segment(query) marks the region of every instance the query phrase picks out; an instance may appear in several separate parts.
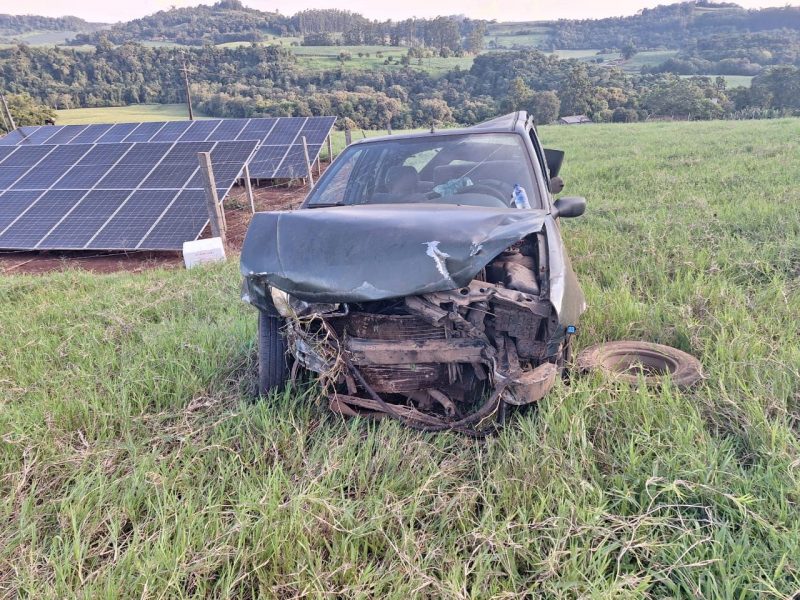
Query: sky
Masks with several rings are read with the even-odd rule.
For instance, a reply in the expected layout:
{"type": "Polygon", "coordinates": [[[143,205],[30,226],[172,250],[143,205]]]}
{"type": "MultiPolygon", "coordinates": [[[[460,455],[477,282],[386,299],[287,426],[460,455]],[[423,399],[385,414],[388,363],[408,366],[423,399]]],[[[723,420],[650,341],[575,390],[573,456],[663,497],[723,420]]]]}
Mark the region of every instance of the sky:
{"type": "MultiPolygon", "coordinates": [[[[412,17],[430,17],[439,15],[462,14],[468,17],[502,21],[519,21],[586,18],[629,15],[643,8],[670,3],[678,0],[556,0],[438,0],[434,2],[427,0],[406,0],[402,2],[387,0],[279,0],[244,0],[244,5],[266,11],[278,10],[287,16],[308,8],[344,8],[374,19],[400,19],[412,17]]],[[[114,22],[136,18],[175,6],[189,6],[199,4],[213,4],[214,0],[138,0],[134,2],[114,0],[27,0],[11,5],[11,0],[1,0],[0,11],[15,14],[34,14],[54,17],[72,15],[92,21],[114,22]]],[[[747,8],[786,5],[779,0],[738,0],[738,4],[747,8]]]]}

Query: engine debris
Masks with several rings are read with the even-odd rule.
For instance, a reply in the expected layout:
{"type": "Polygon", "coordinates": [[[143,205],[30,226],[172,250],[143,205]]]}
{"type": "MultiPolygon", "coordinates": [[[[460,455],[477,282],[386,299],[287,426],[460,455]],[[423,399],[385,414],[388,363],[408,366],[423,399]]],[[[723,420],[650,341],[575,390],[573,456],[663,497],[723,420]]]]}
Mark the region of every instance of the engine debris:
{"type": "Polygon", "coordinates": [[[556,380],[560,368],[547,357],[547,346],[554,309],[547,297],[540,294],[536,254],[538,243],[526,239],[499,255],[465,287],[396,299],[348,304],[346,311],[339,305],[298,304],[302,314],[289,319],[288,332],[291,352],[305,367],[318,373],[328,390],[330,409],[346,416],[393,417],[419,429],[434,431],[451,429],[479,436],[491,431],[505,405],[522,406],[537,402],[549,392],[556,380]]]}

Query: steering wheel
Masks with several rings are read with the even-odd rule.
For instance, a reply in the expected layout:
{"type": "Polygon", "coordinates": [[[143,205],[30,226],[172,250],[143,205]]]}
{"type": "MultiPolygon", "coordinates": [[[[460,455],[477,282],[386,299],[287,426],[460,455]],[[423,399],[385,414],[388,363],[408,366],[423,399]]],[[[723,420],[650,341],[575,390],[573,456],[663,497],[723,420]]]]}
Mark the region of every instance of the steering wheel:
{"type": "Polygon", "coordinates": [[[510,202],[509,198],[505,197],[502,192],[487,185],[478,183],[466,186],[458,190],[455,194],[478,193],[488,195],[498,199],[504,203],[504,205],[509,206],[510,202]]]}

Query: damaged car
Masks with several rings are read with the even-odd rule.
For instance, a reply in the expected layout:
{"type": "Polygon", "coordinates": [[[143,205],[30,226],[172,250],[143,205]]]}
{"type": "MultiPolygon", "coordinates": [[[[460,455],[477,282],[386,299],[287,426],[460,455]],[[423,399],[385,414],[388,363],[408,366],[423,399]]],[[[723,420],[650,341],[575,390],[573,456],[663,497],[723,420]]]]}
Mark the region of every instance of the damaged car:
{"type": "Polygon", "coordinates": [[[536,403],[551,389],[566,365],[578,320],[586,304],[562,242],[560,219],[580,216],[586,209],[586,199],[574,197],[553,198],[564,187],[559,172],[564,153],[541,148],[532,119],[520,111],[468,128],[366,139],[348,146],[321,177],[298,210],[255,214],[240,254],[245,300],[259,309],[258,340],[259,391],[263,394],[282,386],[301,367],[315,373],[325,390],[331,410],[348,416],[391,417],[424,431],[452,430],[482,436],[504,422],[509,408],[536,403]]]}

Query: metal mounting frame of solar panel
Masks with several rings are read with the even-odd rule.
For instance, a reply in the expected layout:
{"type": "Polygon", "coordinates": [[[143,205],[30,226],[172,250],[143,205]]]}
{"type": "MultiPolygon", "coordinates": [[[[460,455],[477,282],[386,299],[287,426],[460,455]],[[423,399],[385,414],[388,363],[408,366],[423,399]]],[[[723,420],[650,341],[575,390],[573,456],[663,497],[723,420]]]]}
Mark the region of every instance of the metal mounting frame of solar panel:
{"type": "Polygon", "coordinates": [[[0,248],[23,250],[179,250],[184,242],[198,238],[208,222],[205,194],[197,153],[203,151],[211,152],[218,195],[222,201],[257,148],[258,140],[240,141],[43,145],[0,146],[0,248]]]}
{"type": "Polygon", "coordinates": [[[310,162],[315,162],[336,121],[336,117],[324,116],[320,117],[291,117],[236,119],[209,119],[205,120],[79,125],[28,126],[19,128],[0,139],[0,145],[19,145],[60,143],[67,144],[90,143],[208,141],[259,139],[260,146],[248,168],[252,179],[289,179],[305,177],[307,173],[301,137],[306,137],[310,162]]]}

